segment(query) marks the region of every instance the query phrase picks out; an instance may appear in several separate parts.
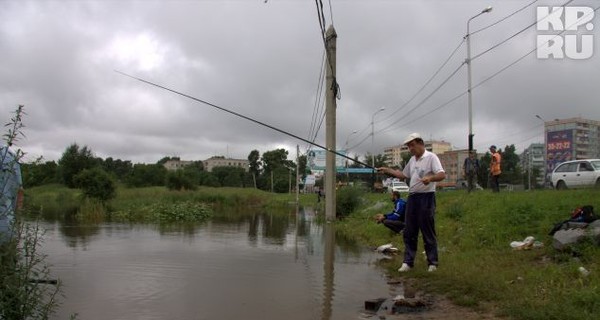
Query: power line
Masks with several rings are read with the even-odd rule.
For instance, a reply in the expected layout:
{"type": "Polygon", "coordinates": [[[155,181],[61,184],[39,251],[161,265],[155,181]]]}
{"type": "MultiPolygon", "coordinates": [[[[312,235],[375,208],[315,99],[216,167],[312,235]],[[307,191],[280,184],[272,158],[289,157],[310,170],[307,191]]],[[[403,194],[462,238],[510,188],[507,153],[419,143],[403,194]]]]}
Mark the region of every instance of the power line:
{"type": "Polygon", "coordinates": [[[368,168],[374,169],[372,166],[354,159],[336,151],[310,141],[299,136],[268,124],[231,110],[225,108],[201,99],[192,96],[168,87],[151,82],[138,77],[133,76],[117,70],[115,72],[127,77],[164,90],[200,103],[207,105],[224,112],[231,114],[259,125],[289,136],[317,147],[324,150],[362,165],[368,168]]]}
{"type": "MultiPolygon", "coordinates": [[[[555,38],[550,39],[544,43],[539,44],[535,48],[506,66],[502,68],[498,71],[482,81],[472,87],[471,90],[473,90],[484,84],[486,82],[492,79],[519,62],[532,53],[536,51],[539,47],[548,43],[548,42],[561,35],[567,30],[581,20],[587,17],[590,13],[586,15],[581,17],[573,24],[565,29],[554,37],[555,38]]],[[[452,102],[463,96],[467,94],[467,90],[440,105],[429,112],[417,118],[407,122],[407,124],[415,121],[425,116],[446,106],[452,102]]],[[[593,12],[599,11],[600,6],[594,9],[593,12]]],[[[572,0],[564,4],[565,6],[572,1],[572,0]]]]}
{"type": "Polygon", "coordinates": [[[423,91],[440,72],[447,64],[460,48],[463,44],[465,41],[464,37],[461,42],[458,45],[452,52],[448,57],[436,71],[414,95],[406,102],[400,107],[395,110],[387,119],[381,120],[382,121],[388,120],[394,115],[405,107],[411,102],[423,91]]]}
{"type": "MultiPolygon", "coordinates": [[[[391,114],[385,119],[380,120],[376,123],[378,123],[390,120],[392,116],[393,116],[411,103],[438,75],[441,71],[455,55],[465,42],[465,39],[463,38],[456,47],[434,73],[420,88],[412,97],[398,108],[391,114]]],[[[352,148],[356,147],[365,142],[371,135],[369,134],[358,143],[354,146],[352,148]]],[[[381,132],[401,119],[392,119],[392,123],[387,127],[377,132],[381,132]]],[[[357,136],[361,137],[360,136],[368,129],[369,125],[368,125],[360,131],[357,136]]]]}
{"type": "MultiPolygon", "coordinates": [[[[471,60],[471,61],[475,60],[481,56],[493,50],[512,39],[518,35],[524,32],[535,25],[540,21],[548,17],[546,16],[536,21],[517,32],[506,39],[502,41],[482,52],[474,56],[471,60]]],[[[560,7],[564,7],[569,4],[575,0],[569,0],[560,7]]],[[[550,15],[549,13],[548,16],[550,15]]]]}
{"type": "MultiPolygon", "coordinates": [[[[326,23],[325,17],[323,11],[323,5],[322,0],[315,0],[316,5],[317,9],[317,14],[321,33],[321,37],[323,41],[324,47],[326,52],[327,60],[330,69],[333,75],[334,73],[334,69],[332,64],[330,54],[328,49],[327,51],[327,40],[325,27],[326,23]]],[[[334,95],[338,100],[341,99],[341,90],[334,75],[332,81],[332,86],[330,89],[333,91],[334,95]]]]}
{"type": "Polygon", "coordinates": [[[487,26],[470,33],[469,37],[470,36],[471,36],[478,33],[483,31],[496,25],[506,20],[511,17],[527,8],[539,0],[535,0],[514,12],[503,18],[487,26]]]}
{"type": "MultiPolygon", "coordinates": [[[[438,91],[453,77],[454,77],[466,62],[462,62],[446,79],[427,96],[420,102],[414,107],[411,109],[404,115],[405,117],[413,112],[422,105],[438,91]]],[[[377,131],[377,133],[381,133],[395,125],[393,123],[377,131]]]]}
{"type": "MultiPolygon", "coordinates": [[[[538,129],[538,128],[543,126],[545,124],[541,123],[543,124],[538,124],[532,127],[526,128],[526,129],[511,133],[511,134],[498,138],[483,140],[483,141],[478,143],[478,144],[483,145],[487,144],[492,143],[496,141],[504,141],[511,137],[532,131],[538,129]]],[[[536,136],[540,135],[538,132],[536,136]]],[[[495,142],[499,144],[501,143],[499,143],[495,142]]]]}
{"type": "MultiPolygon", "coordinates": [[[[419,90],[413,97],[402,106],[392,113],[391,117],[402,109],[416,97],[437,75],[441,70],[449,61],[459,49],[466,40],[466,35],[459,44],[446,60],[434,74],[419,90]]],[[[471,33],[469,36],[479,32],[483,31],[496,25],[504,21],[527,8],[539,0],[534,0],[525,6],[521,8],[507,16],[497,21],[492,24],[471,33]]],[[[460,97],[455,97],[450,101],[453,101],[460,97]]],[[[380,121],[385,121],[390,119],[389,116],[388,118],[380,121]]],[[[566,2],[563,6],[568,4],[566,2]]],[[[394,119],[393,121],[398,121],[394,119]]],[[[505,42],[509,40],[505,40],[505,42]]]]}
{"type": "Polygon", "coordinates": [[[403,127],[409,124],[421,119],[426,116],[448,105],[467,94],[466,90],[465,92],[462,93],[454,97],[440,105],[424,114],[404,123],[401,124],[397,127],[403,127]]]}
{"type": "Polygon", "coordinates": [[[334,25],[333,14],[332,6],[331,4],[331,0],[328,0],[329,7],[330,13],[330,17],[332,25],[334,25]]]}
{"type": "Polygon", "coordinates": [[[480,86],[484,83],[490,80],[522,60],[529,55],[534,52],[538,50],[540,46],[545,45],[549,42],[566,32],[570,28],[575,25],[581,20],[585,18],[593,12],[599,11],[600,5],[591,12],[586,15],[581,17],[573,24],[567,27],[562,31],[556,35],[552,38],[545,42],[537,45],[536,47],[508,65],[498,71],[492,75],[472,87],[472,90],[480,86]]]}
{"type": "Polygon", "coordinates": [[[308,137],[309,141],[313,135],[316,125],[318,117],[321,111],[322,102],[321,97],[322,99],[324,75],[325,51],[322,56],[322,60],[321,62],[319,75],[317,88],[315,97],[315,101],[311,118],[311,121],[309,129],[308,137]]]}

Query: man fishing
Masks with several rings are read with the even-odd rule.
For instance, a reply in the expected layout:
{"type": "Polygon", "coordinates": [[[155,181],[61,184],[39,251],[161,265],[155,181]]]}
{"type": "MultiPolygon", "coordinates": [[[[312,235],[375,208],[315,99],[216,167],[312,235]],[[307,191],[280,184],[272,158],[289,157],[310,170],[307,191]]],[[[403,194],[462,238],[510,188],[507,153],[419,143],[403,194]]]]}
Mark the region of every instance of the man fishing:
{"type": "Polygon", "coordinates": [[[408,147],[412,157],[402,171],[384,167],[379,168],[376,170],[400,179],[410,179],[409,190],[405,219],[406,226],[404,231],[405,254],[403,263],[398,272],[406,272],[413,268],[417,250],[419,230],[423,235],[424,246],[426,252],[429,272],[436,271],[438,264],[438,258],[437,241],[435,229],[435,209],[436,203],[435,198],[436,182],[445,180],[445,172],[437,155],[425,149],[424,141],[418,133],[412,133],[405,139],[404,144],[408,147]]]}

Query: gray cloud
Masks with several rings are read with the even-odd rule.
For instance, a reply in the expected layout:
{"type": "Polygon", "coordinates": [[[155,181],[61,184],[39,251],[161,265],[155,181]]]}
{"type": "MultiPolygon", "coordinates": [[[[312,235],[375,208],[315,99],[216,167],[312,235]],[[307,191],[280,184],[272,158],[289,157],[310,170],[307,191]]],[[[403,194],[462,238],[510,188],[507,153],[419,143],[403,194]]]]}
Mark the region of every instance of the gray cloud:
{"type": "MultiPolygon", "coordinates": [[[[314,3],[307,1],[244,1],[0,1],[0,111],[4,120],[18,104],[25,104],[28,114],[25,120],[27,137],[20,145],[32,157],[57,159],[70,142],[89,146],[97,155],[150,163],[166,155],[178,155],[188,159],[204,159],[216,153],[245,158],[252,149],[263,151],[286,146],[292,153],[297,143],[304,151],[307,144],[212,108],[119,75],[112,70],[117,69],[175,89],[307,138],[311,121],[323,49],[314,3]]],[[[466,31],[466,20],[490,4],[495,10],[471,22],[473,31],[511,13],[531,1],[332,1],[334,22],[338,36],[337,70],[343,98],[338,101],[337,145],[341,147],[354,129],[363,133],[352,135],[349,145],[366,140],[351,151],[361,154],[399,143],[405,135],[416,130],[427,137],[447,140],[459,147],[467,147],[467,100],[465,96],[430,114],[422,116],[466,90],[466,70],[464,65],[445,86],[414,112],[407,113],[466,59],[464,44],[435,81],[407,107],[390,116],[418,90],[460,42],[466,31]],[[382,106],[387,109],[376,117],[375,147],[369,138],[371,116],[382,106]]],[[[473,91],[475,146],[483,151],[490,144],[516,144],[518,149],[543,140],[541,123],[535,115],[549,119],[579,116],[600,120],[599,83],[600,52],[587,60],[537,60],[534,53],[473,91]]],[[[534,27],[473,62],[473,82],[477,84],[535,47],[537,32],[534,27]]],[[[505,39],[536,19],[534,5],[507,21],[473,36],[472,51],[474,55],[505,39]]],[[[598,13],[594,21],[595,48],[598,52],[598,13]]],[[[560,5],[564,1],[538,1],[540,5],[560,5]]],[[[316,141],[324,145],[324,124],[316,141]]],[[[591,1],[578,1],[578,5],[598,5],[591,1]]]]}

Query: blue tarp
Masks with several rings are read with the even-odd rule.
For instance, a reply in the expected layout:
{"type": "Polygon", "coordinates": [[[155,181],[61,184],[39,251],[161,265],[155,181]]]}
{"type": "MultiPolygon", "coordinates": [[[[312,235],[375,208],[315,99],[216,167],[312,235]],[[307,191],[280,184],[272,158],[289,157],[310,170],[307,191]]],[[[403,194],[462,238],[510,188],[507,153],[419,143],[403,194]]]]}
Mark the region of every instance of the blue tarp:
{"type": "Polygon", "coordinates": [[[0,188],[1,192],[0,197],[0,244],[10,237],[10,226],[14,217],[14,213],[17,203],[17,199],[18,191],[22,184],[20,166],[14,154],[6,147],[0,147],[0,158],[1,162],[0,181],[0,188]]]}

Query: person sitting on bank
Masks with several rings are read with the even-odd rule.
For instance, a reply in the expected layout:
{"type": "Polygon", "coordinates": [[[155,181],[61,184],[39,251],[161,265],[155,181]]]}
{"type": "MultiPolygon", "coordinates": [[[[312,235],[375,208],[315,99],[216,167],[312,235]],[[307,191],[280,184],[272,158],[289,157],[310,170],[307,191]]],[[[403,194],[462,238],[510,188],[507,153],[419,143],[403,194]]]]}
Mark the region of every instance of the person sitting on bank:
{"type": "Polygon", "coordinates": [[[401,197],[400,192],[394,191],[392,194],[391,199],[394,204],[394,208],[393,211],[387,214],[380,214],[376,215],[377,223],[381,223],[388,228],[396,233],[401,233],[405,226],[404,220],[405,216],[405,212],[406,202],[401,197]]]}

